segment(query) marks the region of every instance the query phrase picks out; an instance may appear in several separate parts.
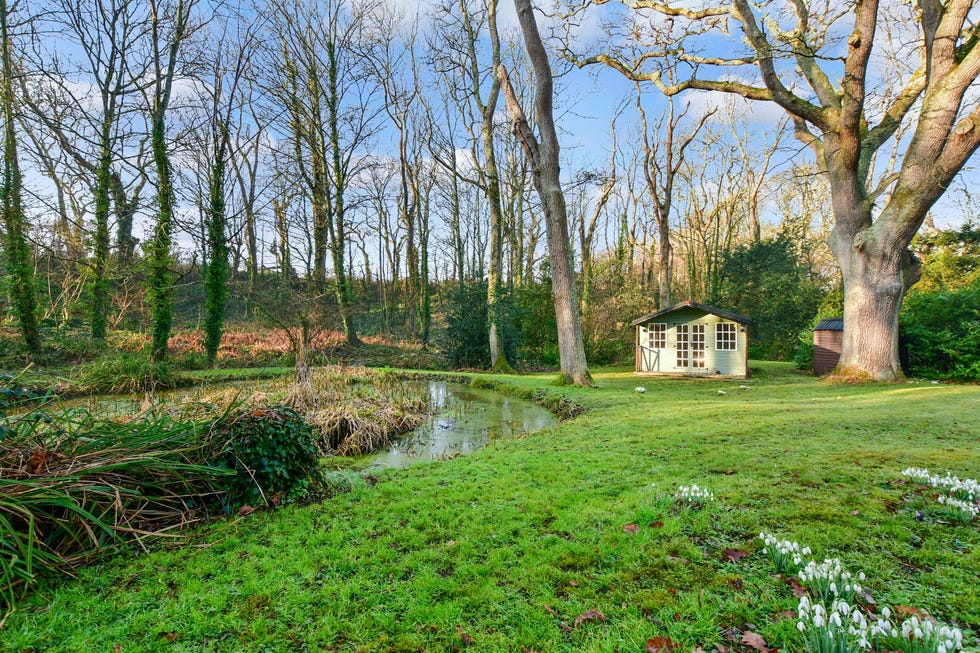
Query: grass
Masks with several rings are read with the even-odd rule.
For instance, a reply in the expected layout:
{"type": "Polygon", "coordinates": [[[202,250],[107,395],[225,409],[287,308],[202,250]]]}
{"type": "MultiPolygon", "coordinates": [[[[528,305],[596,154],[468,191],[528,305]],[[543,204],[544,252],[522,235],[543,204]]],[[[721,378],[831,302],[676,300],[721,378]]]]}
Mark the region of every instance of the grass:
{"type": "MultiPolygon", "coordinates": [[[[975,633],[980,629],[980,534],[976,525],[943,524],[931,513],[919,522],[899,472],[910,465],[977,478],[980,467],[980,387],[921,384],[836,386],[793,374],[786,365],[764,364],[750,382],[643,378],[646,394],[635,394],[636,379],[625,369],[598,372],[598,389],[563,388],[559,391],[587,412],[550,430],[462,457],[357,479],[352,491],[311,507],[290,507],[204,528],[196,546],[175,547],[82,570],[78,581],[45,587],[9,618],[0,638],[2,651],[457,651],[641,651],[648,638],[660,636],[709,650],[740,631],[753,630],[784,650],[800,650],[792,614],[797,602],[753,537],[764,529],[811,545],[816,557],[840,556],[852,571],[863,570],[877,604],[914,606],[975,633]],[[671,497],[676,488],[693,482],[714,492],[716,500],[702,510],[680,509],[671,497]],[[603,612],[605,620],[574,621],[589,609],[603,612]],[[724,550],[744,550],[753,554],[733,563],[724,550]]],[[[503,377],[513,391],[558,393],[546,376],[503,377]]]]}

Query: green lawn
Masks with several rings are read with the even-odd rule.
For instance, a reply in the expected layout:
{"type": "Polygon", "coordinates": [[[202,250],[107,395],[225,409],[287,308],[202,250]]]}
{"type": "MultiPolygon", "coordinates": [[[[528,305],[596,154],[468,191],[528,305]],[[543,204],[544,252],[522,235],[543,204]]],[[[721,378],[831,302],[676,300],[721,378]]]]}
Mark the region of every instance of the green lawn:
{"type": "Polygon", "coordinates": [[[588,412],[558,427],[464,457],[376,475],[355,483],[354,491],[308,508],[291,507],[211,526],[188,543],[84,569],[78,580],[41,590],[9,618],[0,638],[1,651],[538,651],[643,651],[647,639],[660,635],[710,651],[737,630],[753,630],[784,650],[799,650],[791,588],[776,575],[754,536],[765,529],[811,545],[817,558],[839,556],[851,570],[867,573],[867,586],[878,604],[914,606],[967,630],[980,631],[980,536],[977,523],[959,527],[938,522],[930,510],[917,522],[911,486],[900,482],[900,471],[911,465],[980,478],[980,387],[922,383],[880,386],[835,386],[792,373],[787,366],[768,364],[748,382],[637,378],[625,369],[600,371],[597,390],[549,387],[549,376],[505,377],[507,383],[565,393],[588,412]],[[717,501],[701,511],[679,509],[671,497],[678,485],[694,483],[713,490],[717,501]],[[575,624],[576,617],[591,609],[606,617],[575,624]],[[735,562],[725,556],[726,548],[753,553],[735,562]]]}

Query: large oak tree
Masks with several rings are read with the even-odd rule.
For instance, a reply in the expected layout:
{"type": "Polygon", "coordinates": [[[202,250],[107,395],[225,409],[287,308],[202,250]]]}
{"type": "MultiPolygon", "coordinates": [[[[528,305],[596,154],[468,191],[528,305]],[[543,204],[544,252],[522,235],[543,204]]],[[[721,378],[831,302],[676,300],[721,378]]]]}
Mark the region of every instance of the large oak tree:
{"type": "MultiPolygon", "coordinates": [[[[794,120],[796,137],[810,148],[831,186],[834,224],[830,242],[843,276],[845,329],[839,372],[883,381],[901,377],[898,353],[898,313],[905,292],[919,277],[919,264],[907,248],[928,212],[980,144],[980,108],[974,86],[980,71],[980,33],[972,0],[920,0],[909,7],[869,0],[834,3],[782,0],[760,4],[739,0],[729,3],[677,4],[638,0],[621,0],[628,10],[630,33],[623,33],[627,48],[587,56],[567,51],[567,56],[578,65],[605,64],[633,80],[652,82],[669,96],[693,89],[723,92],[779,105],[794,120]],[[889,41],[911,43],[901,55],[913,64],[900,84],[886,84],[882,73],[881,36],[888,31],[899,37],[889,41]],[[875,174],[875,156],[883,146],[904,133],[897,165],[891,174],[875,174]],[[661,75],[666,61],[686,65],[689,75],[670,84],[661,75]],[[639,48],[638,34],[653,37],[639,48]],[[914,20],[895,15],[911,11],[914,20]]],[[[567,16],[571,22],[590,16],[593,6],[611,4],[610,0],[593,0],[574,5],[567,16]]]]}

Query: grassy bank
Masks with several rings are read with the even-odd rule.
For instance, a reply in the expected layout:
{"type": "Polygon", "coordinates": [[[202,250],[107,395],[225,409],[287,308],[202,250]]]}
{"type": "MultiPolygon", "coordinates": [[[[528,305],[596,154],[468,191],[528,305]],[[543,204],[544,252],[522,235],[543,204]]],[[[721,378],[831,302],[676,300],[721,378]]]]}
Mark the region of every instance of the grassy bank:
{"type": "Polygon", "coordinates": [[[850,569],[867,573],[866,587],[877,603],[915,607],[966,629],[980,630],[980,534],[976,525],[943,524],[927,505],[918,522],[912,488],[899,472],[910,465],[977,478],[980,472],[980,387],[948,385],[832,386],[769,364],[749,382],[637,378],[624,369],[600,372],[598,389],[553,388],[550,376],[504,377],[516,390],[561,392],[587,411],[553,429],[459,458],[376,475],[349,493],[308,508],[293,507],[209,527],[195,543],[83,570],[78,580],[44,589],[9,618],[0,638],[3,651],[455,651],[643,651],[648,639],[661,636],[709,651],[751,630],[785,651],[798,649],[792,588],[777,576],[753,537],[765,529],[811,545],[817,558],[839,556],[850,569]],[[702,510],[680,509],[671,497],[679,485],[694,483],[712,489],[717,500],[702,510]],[[604,618],[577,619],[594,609],[604,618]]]}

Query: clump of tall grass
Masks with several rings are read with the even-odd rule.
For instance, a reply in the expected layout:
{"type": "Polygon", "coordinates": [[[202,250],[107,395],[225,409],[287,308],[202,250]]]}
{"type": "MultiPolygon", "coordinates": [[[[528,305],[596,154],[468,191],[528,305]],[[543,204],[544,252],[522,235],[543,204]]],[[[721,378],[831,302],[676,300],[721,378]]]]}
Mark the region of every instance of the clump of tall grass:
{"type": "Polygon", "coordinates": [[[220,479],[230,472],[204,464],[209,448],[209,423],[197,423],[151,413],[127,422],[97,420],[86,413],[66,411],[55,416],[37,412],[3,421],[4,435],[0,440],[0,603],[11,607],[20,594],[41,579],[71,574],[73,569],[96,556],[126,544],[144,545],[146,540],[208,517],[208,507],[217,495],[220,479]]]}
{"type": "Polygon", "coordinates": [[[74,376],[74,382],[83,391],[95,394],[107,394],[132,393],[173,388],[179,386],[182,379],[168,362],[155,362],[142,355],[121,354],[103,358],[81,365],[74,376]]]}
{"type": "Polygon", "coordinates": [[[371,452],[386,446],[399,436],[422,425],[431,409],[429,397],[424,387],[406,382],[389,372],[372,372],[365,369],[340,367],[315,370],[309,383],[292,384],[285,392],[284,403],[295,408],[317,432],[317,446],[324,455],[357,455],[371,452]]]}

